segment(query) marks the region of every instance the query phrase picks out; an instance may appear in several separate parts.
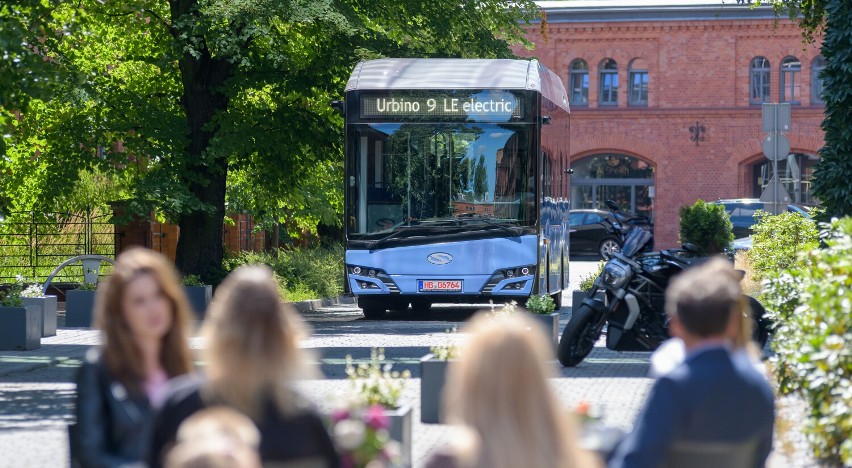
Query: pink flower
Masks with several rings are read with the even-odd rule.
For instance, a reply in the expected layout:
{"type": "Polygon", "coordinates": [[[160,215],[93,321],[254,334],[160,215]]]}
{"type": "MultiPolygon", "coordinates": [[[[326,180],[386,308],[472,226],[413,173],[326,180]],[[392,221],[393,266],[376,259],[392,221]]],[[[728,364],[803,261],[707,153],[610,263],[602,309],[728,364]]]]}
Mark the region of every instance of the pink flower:
{"type": "Polygon", "coordinates": [[[332,420],[335,424],[339,422],[349,418],[350,414],[348,410],[344,409],[337,409],[332,412],[332,420]]]}
{"type": "Polygon", "coordinates": [[[378,405],[371,405],[369,408],[365,416],[365,423],[370,427],[377,430],[382,429],[387,429],[389,426],[389,418],[385,415],[383,406],[378,405]]]}

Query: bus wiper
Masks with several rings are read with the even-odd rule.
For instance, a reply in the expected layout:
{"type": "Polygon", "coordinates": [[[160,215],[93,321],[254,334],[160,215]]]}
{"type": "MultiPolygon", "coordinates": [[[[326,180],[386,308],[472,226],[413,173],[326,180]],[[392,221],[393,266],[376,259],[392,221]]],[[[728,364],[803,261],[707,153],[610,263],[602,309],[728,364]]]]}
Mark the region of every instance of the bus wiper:
{"type": "Polygon", "coordinates": [[[374,250],[384,243],[397,237],[401,234],[408,231],[425,230],[423,231],[431,232],[435,231],[437,226],[431,227],[418,224],[417,225],[403,226],[399,226],[391,233],[368,244],[368,250],[374,250]]]}
{"type": "Polygon", "coordinates": [[[518,227],[510,227],[495,220],[491,218],[480,215],[464,215],[464,217],[455,217],[461,221],[472,220],[481,221],[489,225],[505,231],[513,235],[520,235],[522,230],[518,227]]]}

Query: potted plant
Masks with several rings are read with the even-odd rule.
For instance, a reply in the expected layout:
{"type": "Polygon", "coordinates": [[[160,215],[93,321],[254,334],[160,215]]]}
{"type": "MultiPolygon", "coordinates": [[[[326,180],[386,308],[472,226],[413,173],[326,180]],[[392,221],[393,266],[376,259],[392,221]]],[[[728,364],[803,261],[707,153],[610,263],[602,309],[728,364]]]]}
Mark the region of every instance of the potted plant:
{"type": "Polygon", "coordinates": [[[187,275],[183,277],[183,285],[190,305],[199,320],[203,320],[206,310],[212,299],[212,286],[203,283],[199,275],[187,275]]]}
{"type": "Polygon", "coordinates": [[[559,318],[559,313],[554,312],[555,304],[552,298],[548,295],[532,295],[526,303],[526,309],[530,312],[533,319],[542,323],[545,333],[551,340],[554,346],[558,345],[559,318]]]}
{"type": "Polygon", "coordinates": [[[420,382],[421,396],[421,403],[420,418],[422,423],[437,423],[441,422],[442,395],[446,377],[446,373],[449,363],[459,358],[459,349],[452,337],[456,335],[458,328],[447,329],[447,340],[446,344],[430,347],[430,353],[423,357],[420,362],[421,378],[420,382]]]}
{"type": "MultiPolygon", "coordinates": [[[[410,376],[410,371],[396,372],[391,370],[392,365],[385,362],[384,350],[380,348],[372,348],[370,363],[354,365],[351,355],[346,356],[346,373],[351,383],[354,397],[349,404],[349,411],[368,411],[370,407],[378,406],[382,408],[382,413],[388,420],[387,429],[389,438],[399,443],[401,466],[411,466],[411,448],[412,434],[411,407],[406,405],[400,405],[399,401],[406,381],[410,376]]],[[[345,458],[349,455],[345,449],[341,447],[345,458]]]]}
{"type": "Polygon", "coordinates": [[[81,327],[87,328],[92,326],[93,314],[97,284],[85,282],[79,285],[77,289],[66,291],[66,312],[65,327],[81,327]]]}
{"type": "Polygon", "coordinates": [[[0,350],[30,350],[39,348],[42,330],[41,320],[41,314],[37,306],[25,306],[21,300],[22,282],[17,281],[5,292],[0,292],[0,350]]]}
{"type": "MultiPolygon", "coordinates": [[[[586,296],[589,290],[593,289],[594,282],[603,270],[605,266],[606,262],[602,261],[598,262],[597,269],[586,276],[582,277],[578,285],[579,289],[572,292],[572,309],[578,307],[582,302],[586,296]]],[[[594,296],[602,301],[606,298],[602,292],[594,296]]]]}
{"type": "Polygon", "coordinates": [[[341,454],[343,466],[354,468],[365,468],[369,466],[398,466],[401,462],[401,446],[399,442],[391,439],[389,431],[390,421],[381,405],[371,405],[367,407],[360,406],[341,408],[334,411],[331,417],[332,425],[331,432],[333,439],[341,454]]]}
{"type": "Polygon", "coordinates": [[[41,336],[44,337],[56,335],[57,323],[57,297],[53,295],[44,295],[40,284],[35,283],[28,286],[21,293],[21,299],[24,306],[38,306],[41,318],[41,336]]]}

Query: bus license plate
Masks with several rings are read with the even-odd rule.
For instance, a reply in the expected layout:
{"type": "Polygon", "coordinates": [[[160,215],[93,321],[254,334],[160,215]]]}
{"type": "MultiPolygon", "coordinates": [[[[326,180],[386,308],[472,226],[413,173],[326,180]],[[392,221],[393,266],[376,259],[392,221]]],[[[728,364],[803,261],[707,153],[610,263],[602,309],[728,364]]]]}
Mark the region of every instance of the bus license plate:
{"type": "Polygon", "coordinates": [[[452,292],[458,292],[462,291],[462,280],[418,280],[418,288],[420,292],[440,291],[445,292],[449,291],[452,292]]]}

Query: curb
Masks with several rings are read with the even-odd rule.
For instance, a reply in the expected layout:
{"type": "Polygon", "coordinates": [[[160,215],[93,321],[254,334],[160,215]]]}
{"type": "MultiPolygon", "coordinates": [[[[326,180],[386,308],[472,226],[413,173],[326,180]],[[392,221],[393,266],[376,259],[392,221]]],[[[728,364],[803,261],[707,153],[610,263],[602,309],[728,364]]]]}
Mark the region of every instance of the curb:
{"type": "Polygon", "coordinates": [[[329,298],[288,303],[296,309],[296,311],[302,314],[309,313],[322,308],[337,305],[354,305],[358,303],[354,296],[339,296],[334,298],[329,298]]]}

